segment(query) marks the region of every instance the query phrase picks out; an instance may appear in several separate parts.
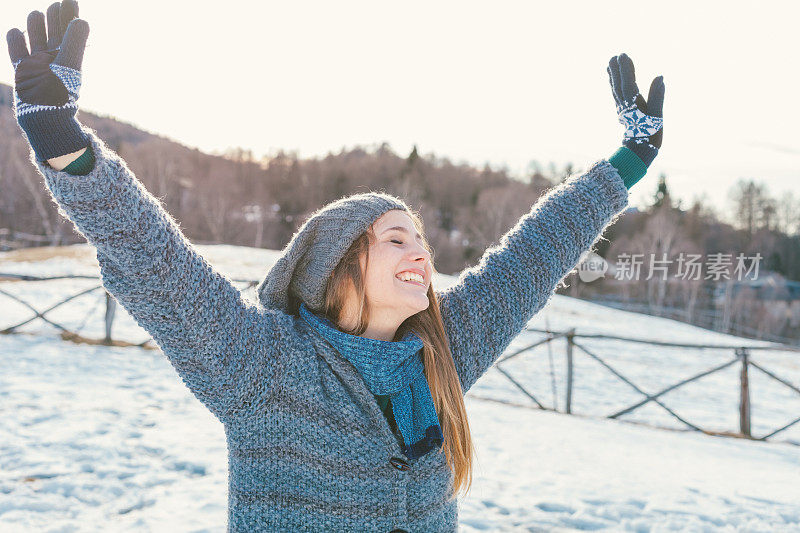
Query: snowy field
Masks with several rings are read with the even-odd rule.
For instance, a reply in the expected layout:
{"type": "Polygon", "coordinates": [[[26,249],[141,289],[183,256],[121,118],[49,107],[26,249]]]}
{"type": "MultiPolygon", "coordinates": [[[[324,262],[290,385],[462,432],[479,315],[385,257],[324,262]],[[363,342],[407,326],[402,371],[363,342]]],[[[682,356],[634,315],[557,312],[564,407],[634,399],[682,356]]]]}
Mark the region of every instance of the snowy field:
{"type": "MultiPolygon", "coordinates": [[[[641,399],[640,395],[587,356],[575,350],[574,416],[492,402],[487,397],[528,406],[532,402],[494,368],[469,391],[466,401],[478,457],[472,491],[460,503],[461,531],[800,531],[800,445],[800,423],[765,442],[710,436],[691,431],[653,403],[621,418],[674,429],[661,429],[601,418],[641,399]]],[[[53,327],[37,320],[20,328],[25,334],[0,336],[0,532],[54,531],[224,531],[226,520],[226,451],[222,425],[192,396],[160,351],[62,343],[53,327]]],[[[654,340],[724,344],[754,343],[674,322],[611,309],[557,295],[529,326],[559,330],[575,327],[578,333],[602,333],[654,340]]],[[[732,350],[692,351],[613,341],[577,339],[648,393],[732,359],[732,350]]],[[[714,431],[737,431],[739,365],[735,365],[661,397],[662,402],[693,423],[714,431]]],[[[503,366],[545,405],[563,407],[564,377],[564,342],[556,341],[550,352],[546,345],[503,366]]],[[[0,272],[38,275],[99,274],[91,246],[79,245],[46,252],[50,255],[0,253],[0,272]]],[[[751,369],[752,429],[755,436],[766,434],[800,416],[800,396],[751,369]]],[[[260,279],[278,253],[231,246],[197,246],[209,261],[232,278],[260,279]]],[[[45,315],[87,337],[103,337],[104,295],[97,290],[45,315]]],[[[98,280],[62,280],[51,282],[0,282],[0,289],[22,297],[41,311],[69,295],[98,284],[98,280]]],[[[797,386],[800,382],[800,352],[753,352],[753,360],[797,386]]],[[[119,307],[113,337],[139,343],[150,337],[119,307]]],[[[0,294],[0,329],[30,316],[30,310],[0,294]]],[[[534,333],[523,333],[510,346],[509,353],[541,337],[534,333]]],[[[444,288],[456,279],[439,275],[433,284],[444,288]]]]}

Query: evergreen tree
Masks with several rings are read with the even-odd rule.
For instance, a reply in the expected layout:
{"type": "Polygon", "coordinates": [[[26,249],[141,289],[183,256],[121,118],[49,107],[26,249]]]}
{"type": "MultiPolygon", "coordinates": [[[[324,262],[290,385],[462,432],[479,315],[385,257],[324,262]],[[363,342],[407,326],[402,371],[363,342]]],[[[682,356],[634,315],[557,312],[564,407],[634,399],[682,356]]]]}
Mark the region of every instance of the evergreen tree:
{"type": "Polygon", "coordinates": [[[407,166],[409,167],[413,167],[416,162],[419,158],[418,152],[416,144],[415,143],[412,150],[406,160],[407,162],[407,166]]]}
{"type": "Polygon", "coordinates": [[[666,176],[664,173],[660,173],[659,179],[656,192],[654,196],[654,202],[653,207],[658,208],[665,204],[668,207],[672,207],[672,204],[670,195],[666,181],[666,176]]]}

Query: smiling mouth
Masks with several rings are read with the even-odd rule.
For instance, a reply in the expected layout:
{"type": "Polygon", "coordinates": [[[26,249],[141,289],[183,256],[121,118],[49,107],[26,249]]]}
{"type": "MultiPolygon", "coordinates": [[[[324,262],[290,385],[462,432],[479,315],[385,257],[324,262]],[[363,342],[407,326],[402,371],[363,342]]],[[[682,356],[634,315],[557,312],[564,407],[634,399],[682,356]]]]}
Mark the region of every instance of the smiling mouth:
{"type": "Polygon", "coordinates": [[[397,279],[403,283],[415,285],[421,287],[425,287],[425,285],[419,282],[411,280],[407,281],[401,280],[398,278],[394,278],[397,279]]]}

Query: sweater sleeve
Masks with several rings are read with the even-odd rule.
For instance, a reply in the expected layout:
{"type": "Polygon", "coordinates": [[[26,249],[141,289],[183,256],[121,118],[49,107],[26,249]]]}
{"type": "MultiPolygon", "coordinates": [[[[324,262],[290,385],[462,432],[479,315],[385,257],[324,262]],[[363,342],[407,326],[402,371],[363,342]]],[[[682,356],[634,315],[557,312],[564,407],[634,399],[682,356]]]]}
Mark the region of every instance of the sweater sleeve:
{"type": "Polygon", "coordinates": [[[278,310],[266,309],[245,299],[228,278],[214,269],[183,235],[178,224],[165,210],[158,199],[148,192],[119,156],[105,146],[93,130],[83,127],[90,138],[92,152],[96,162],[88,174],[74,175],[53,169],[31,151],[31,160],[39,169],[60,213],[71,220],[80,234],[95,247],[103,284],[108,291],[154,339],[191,392],[221,420],[254,406],[266,395],[280,372],[282,347],[293,330],[291,317],[278,310]]]}
{"type": "Polygon", "coordinates": [[[497,244],[487,249],[477,264],[461,273],[455,284],[437,293],[445,329],[464,394],[489,369],[537,312],[546,305],[561,280],[576,266],[581,255],[592,247],[607,226],[613,223],[628,203],[628,191],[618,171],[607,160],[600,160],[583,174],[573,176],[548,191],[537,202],[497,244]]]}

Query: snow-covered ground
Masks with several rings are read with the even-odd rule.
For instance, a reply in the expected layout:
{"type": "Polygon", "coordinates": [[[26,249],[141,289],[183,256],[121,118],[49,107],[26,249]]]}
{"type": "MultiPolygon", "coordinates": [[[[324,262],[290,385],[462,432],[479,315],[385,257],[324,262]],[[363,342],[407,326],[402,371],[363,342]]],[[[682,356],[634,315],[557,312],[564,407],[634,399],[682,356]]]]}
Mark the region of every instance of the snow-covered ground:
{"type": "MultiPolygon", "coordinates": [[[[478,457],[472,491],[459,502],[462,531],[800,531],[800,445],[800,423],[765,443],[683,431],[683,425],[652,403],[622,418],[681,430],[661,429],[601,418],[639,400],[642,396],[576,349],[573,416],[483,400],[489,398],[528,405],[532,402],[493,368],[468,393],[466,401],[478,457]]],[[[160,351],[62,343],[54,328],[37,319],[20,329],[28,335],[0,335],[0,531],[224,531],[226,520],[226,451],[222,425],[190,394],[160,351]]],[[[619,311],[557,295],[529,326],[559,330],[575,327],[578,333],[603,333],[655,340],[731,344],[751,342],[666,320],[619,311]]],[[[732,350],[691,351],[629,343],[588,339],[580,341],[644,390],[651,392],[733,358],[732,350]]],[[[737,431],[739,365],[662,396],[661,401],[694,424],[716,431],[737,431]]],[[[546,345],[503,366],[549,407],[555,402],[563,410],[564,343],[557,340],[550,353],[546,345]]],[[[752,433],[761,436],[800,416],[800,396],[751,369],[752,433]]],[[[91,246],[64,247],[46,258],[16,253],[0,253],[0,271],[38,275],[99,274],[91,246]]],[[[261,279],[277,252],[229,246],[197,246],[213,265],[233,278],[261,279]]],[[[95,291],[46,315],[88,337],[103,337],[104,292],[95,291]]],[[[62,280],[51,282],[0,282],[0,289],[19,295],[41,310],[80,290],[97,285],[98,280],[62,280]]],[[[753,360],[796,385],[800,384],[800,353],[754,351],[753,360]]],[[[123,310],[118,308],[113,337],[136,343],[149,338],[123,310]]],[[[28,309],[0,295],[0,329],[31,315],[28,309]]],[[[525,332],[509,347],[509,353],[541,337],[525,332]]],[[[442,288],[456,279],[439,275],[433,282],[442,288]]]]}

